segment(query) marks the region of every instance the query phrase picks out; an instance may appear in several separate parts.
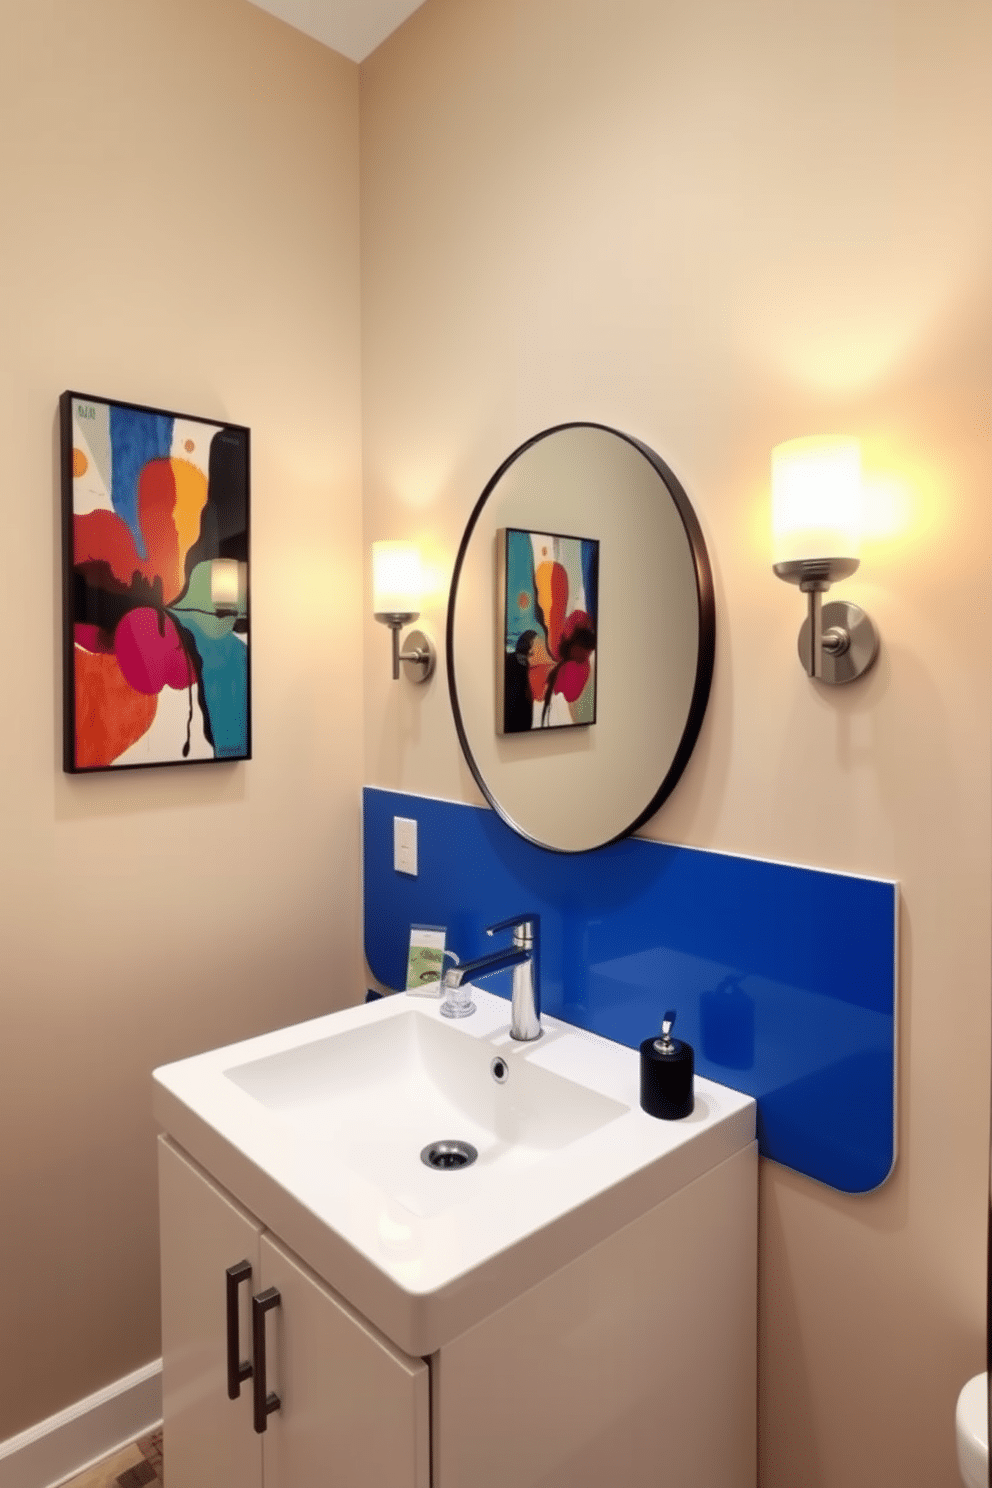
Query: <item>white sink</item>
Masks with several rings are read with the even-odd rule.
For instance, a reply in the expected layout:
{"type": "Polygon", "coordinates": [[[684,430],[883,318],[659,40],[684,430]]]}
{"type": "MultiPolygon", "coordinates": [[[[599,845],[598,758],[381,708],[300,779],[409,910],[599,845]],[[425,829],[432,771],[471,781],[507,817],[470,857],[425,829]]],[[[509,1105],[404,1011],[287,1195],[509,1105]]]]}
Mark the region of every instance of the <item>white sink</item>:
{"type": "Polygon", "coordinates": [[[697,1076],[695,1113],[676,1123],[657,1120],[640,1111],[638,1053],[546,1017],[541,1039],[521,1044],[509,1039],[509,1004],[497,995],[473,987],[478,1012],[454,1025],[441,1018],[437,1001],[397,995],[182,1061],[155,1071],[155,1115],[176,1142],[408,1353],[425,1356],[754,1140],[755,1106],[750,1098],[697,1076]],[[470,1166],[436,1171],[421,1162],[421,1149],[437,1141],[467,1141],[479,1154],[470,1166]]]}
{"type": "Polygon", "coordinates": [[[436,1214],[511,1184],[522,1171],[628,1111],[629,1106],[501,1048],[411,1010],[227,1069],[226,1077],[309,1140],[326,1145],[329,1153],[418,1216],[436,1214]],[[433,1169],[420,1160],[420,1153],[438,1140],[467,1142],[477,1155],[469,1167],[433,1169]]]}

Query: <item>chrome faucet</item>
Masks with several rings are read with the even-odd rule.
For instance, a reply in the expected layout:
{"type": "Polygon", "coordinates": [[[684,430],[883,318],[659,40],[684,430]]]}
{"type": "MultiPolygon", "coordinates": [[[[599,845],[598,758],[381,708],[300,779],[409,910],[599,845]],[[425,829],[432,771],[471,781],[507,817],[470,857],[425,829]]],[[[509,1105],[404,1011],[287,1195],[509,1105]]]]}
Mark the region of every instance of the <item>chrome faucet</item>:
{"type": "Polygon", "coordinates": [[[457,989],[466,981],[472,981],[504,969],[513,968],[510,1036],[516,1040],[529,1041],[537,1039],[542,1033],[540,1021],[540,916],[535,914],[508,919],[486,928],[488,936],[505,929],[513,929],[513,945],[450,968],[444,973],[443,984],[445,989],[457,989]]]}

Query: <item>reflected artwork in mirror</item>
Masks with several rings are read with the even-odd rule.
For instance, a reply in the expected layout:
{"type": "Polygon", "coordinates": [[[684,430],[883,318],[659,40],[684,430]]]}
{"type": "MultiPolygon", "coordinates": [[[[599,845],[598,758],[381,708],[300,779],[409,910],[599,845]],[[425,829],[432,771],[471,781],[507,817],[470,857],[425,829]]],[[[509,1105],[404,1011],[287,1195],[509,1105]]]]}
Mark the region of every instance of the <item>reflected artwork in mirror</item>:
{"type": "Polygon", "coordinates": [[[594,540],[508,528],[497,531],[496,556],[497,609],[496,702],[496,731],[507,734],[537,729],[592,725],[596,715],[596,627],[599,543],[594,540]]]}
{"type": "Polygon", "coordinates": [[[604,425],[577,421],[544,430],[510,454],[485,487],[468,521],[455,562],[447,614],[447,663],[449,691],[458,738],[469,767],[486,800],[517,833],[540,846],[564,853],[588,851],[628,835],[655,814],[681,777],[699,734],[711,685],[715,630],[712,577],[702,533],[688,496],[666,463],[640,440],[604,425]]]}

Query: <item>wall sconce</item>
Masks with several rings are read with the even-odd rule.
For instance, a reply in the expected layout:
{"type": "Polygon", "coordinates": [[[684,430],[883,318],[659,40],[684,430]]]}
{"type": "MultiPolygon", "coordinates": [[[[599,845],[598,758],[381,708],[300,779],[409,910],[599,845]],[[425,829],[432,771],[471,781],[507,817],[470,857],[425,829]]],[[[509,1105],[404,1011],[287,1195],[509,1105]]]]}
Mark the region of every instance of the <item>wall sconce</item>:
{"type": "Polygon", "coordinates": [[[211,603],[216,607],[236,610],[242,598],[243,584],[242,567],[237,560],[217,558],[211,561],[210,578],[211,603]]]}
{"type": "Polygon", "coordinates": [[[418,618],[423,587],[422,567],[418,549],[412,543],[397,541],[383,541],[372,543],[373,586],[373,612],[376,619],[392,630],[392,678],[398,680],[400,663],[404,663],[408,677],[415,682],[426,682],[435,669],[435,648],[427,636],[419,630],[411,631],[407,638],[409,649],[400,652],[399,629],[418,618]]]}
{"type": "Polygon", "coordinates": [[[877,656],[878,635],[869,617],[856,605],[845,602],[822,603],[822,595],[833,582],[850,576],[858,569],[862,518],[860,447],[855,439],[840,437],[816,437],[791,440],[772,450],[772,509],[774,573],[808,594],[808,616],[799,633],[798,652],[808,676],[832,684],[850,682],[868,670],[877,656]]]}

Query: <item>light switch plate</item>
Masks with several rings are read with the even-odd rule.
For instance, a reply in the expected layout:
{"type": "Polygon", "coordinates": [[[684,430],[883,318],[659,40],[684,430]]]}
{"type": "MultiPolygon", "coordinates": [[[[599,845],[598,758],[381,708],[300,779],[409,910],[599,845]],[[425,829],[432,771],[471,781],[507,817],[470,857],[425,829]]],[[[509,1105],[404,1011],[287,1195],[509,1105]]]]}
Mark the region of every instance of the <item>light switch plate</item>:
{"type": "Polygon", "coordinates": [[[417,876],[418,872],[417,831],[417,820],[397,816],[393,817],[394,852],[394,868],[396,872],[417,876]]]}

